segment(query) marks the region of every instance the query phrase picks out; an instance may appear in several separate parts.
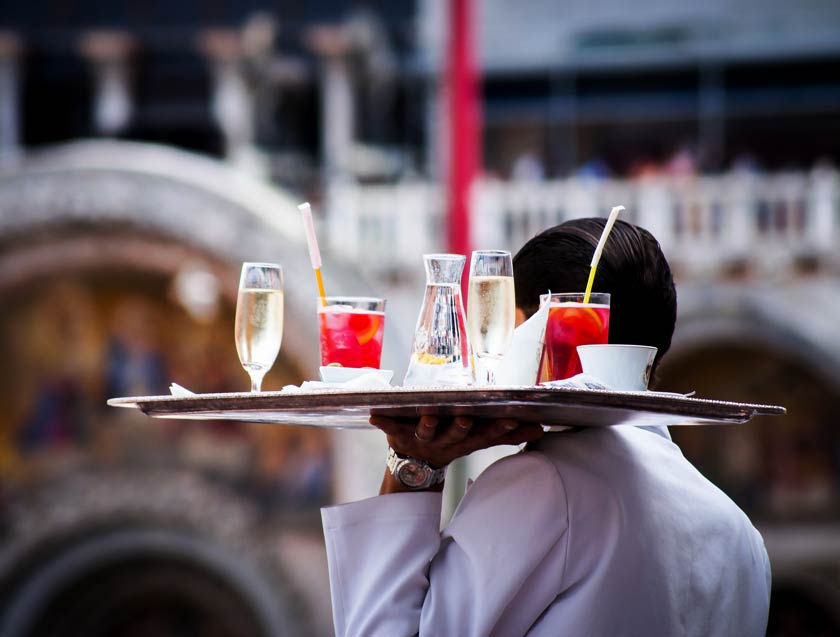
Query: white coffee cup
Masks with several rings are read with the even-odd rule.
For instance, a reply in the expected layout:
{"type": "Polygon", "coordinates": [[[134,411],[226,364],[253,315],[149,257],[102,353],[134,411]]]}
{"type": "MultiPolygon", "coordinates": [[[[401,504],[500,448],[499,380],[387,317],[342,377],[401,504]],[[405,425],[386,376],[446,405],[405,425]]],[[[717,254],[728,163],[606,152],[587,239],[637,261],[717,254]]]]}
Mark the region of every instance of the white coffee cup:
{"type": "Polygon", "coordinates": [[[647,390],[656,353],[658,348],[649,346],[614,344],[601,344],[597,345],[582,345],[577,347],[582,367],[584,373],[601,381],[613,390],[620,391],[643,391],[647,390]]]}

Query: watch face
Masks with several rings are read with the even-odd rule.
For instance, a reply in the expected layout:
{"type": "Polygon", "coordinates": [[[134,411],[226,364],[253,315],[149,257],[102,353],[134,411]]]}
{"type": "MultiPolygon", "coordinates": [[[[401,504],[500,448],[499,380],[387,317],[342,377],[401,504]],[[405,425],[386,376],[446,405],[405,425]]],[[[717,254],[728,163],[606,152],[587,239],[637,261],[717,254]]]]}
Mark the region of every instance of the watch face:
{"type": "Polygon", "coordinates": [[[425,486],[430,478],[430,469],[423,465],[410,461],[404,463],[399,469],[398,478],[400,482],[409,487],[415,488],[425,486]]]}

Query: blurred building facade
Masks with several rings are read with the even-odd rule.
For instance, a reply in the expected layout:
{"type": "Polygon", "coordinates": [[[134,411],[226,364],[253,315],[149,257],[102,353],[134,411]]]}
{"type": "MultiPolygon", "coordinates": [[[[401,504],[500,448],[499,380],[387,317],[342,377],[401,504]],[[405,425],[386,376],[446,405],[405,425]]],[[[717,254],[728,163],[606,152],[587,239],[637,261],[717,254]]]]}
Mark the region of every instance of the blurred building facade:
{"type": "MultiPolygon", "coordinates": [[[[108,396],[166,393],[171,380],[200,392],[243,390],[248,384],[232,344],[238,263],[247,259],[275,260],[280,250],[288,282],[285,351],[267,380],[275,388],[311,375],[317,361],[317,335],[304,308],[315,307],[315,293],[301,284],[311,273],[302,244],[294,201],[214,160],[163,146],[115,141],[79,142],[28,155],[0,177],[2,232],[0,252],[0,303],[3,308],[0,351],[7,362],[0,389],[0,487],[2,515],[0,551],[0,633],[7,635],[74,634],[99,635],[209,634],[216,629],[225,635],[328,634],[328,622],[317,623],[313,598],[300,590],[318,507],[332,499],[330,439],[321,431],[220,423],[206,427],[180,421],[152,427],[141,414],[106,407],[108,396]]],[[[352,275],[341,284],[353,286],[352,275]]]]}
{"type": "MultiPolygon", "coordinates": [[[[38,622],[48,601],[51,617],[69,619],[85,586],[128,586],[102,567],[111,554],[76,572],[50,570],[86,537],[108,537],[114,550],[146,561],[153,538],[121,534],[128,520],[210,531],[207,545],[169,536],[169,555],[197,556],[180,575],[186,592],[179,605],[158,604],[154,628],[188,607],[199,617],[213,606],[195,601],[206,593],[223,608],[255,618],[226,635],[330,630],[300,557],[281,556],[271,585],[248,587],[253,573],[232,567],[224,547],[246,544],[265,527],[218,529],[212,519],[263,515],[295,530],[313,522],[296,514],[352,492],[356,496],[380,471],[339,493],[331,475],[352,474],[382,449],[354,439],[255,426],[157,425],[101,406],[110,395],[163,393],[172,379],[198,391],[231,391],[244,385],[230,336],[238,262],[258,258],[284,263],[287,286],[286,337],[271,384],[296,382],[315,373],[311,278],[292,200],[276,187],[313,201],[328,255],[327,285],[351,293],[384,293],[390,301],[385,363],[401,374],[422,285],[420,255],[444,245],[446,120],[443,116],[446,13],[445,0],[197,3],[48,3],[4,3],[0,13],[0,349],[6,361],[0,403],[6,406],[0,440],[0,507],[8,539],[0,564],[0,591],[21,590],[4,609],[4,626],[54,628],[38,622]],[[260,600],[275,594],[288,601],[279,616],[266,611],[260,600]],[[177,484],[167,506],[141,497],[177,484]],[[196,570],[232,583],[226,590],[209,589],[196,570]],[[110,494],[92,487],[102,477],[116,486],[110,494]],[[302,595],[316,612],[292,611],[302,595]]],[[[517,248],[534,233],[573,216],[602,215],[617,202],[660,239],[680,279],[680,318],[673,351],[662,372],[662,387],[716,398],[787,404],[790,417],[741,427],[674,431],[686,454],[750,513],[767,538],[776,578],[770,635],[829,634],[840,629],[840,437],[834,431],[840,392],[840,343],[834,327],[840,315],[840,176],[840,5],[829,0],[680,3],[563,2],[475,2],[482,75],[483,175],[472,190],[472,239],[475,246],[517,248]]],[[[172,561],[160,560],[143,577],[158,582],[172,561]]],[[[292,532],[285,541],[300,550],[300,539],[292,532]]]]}
{"type": "MultiPolygon", "coordinates": [[[[440,68],[445,61],[446,3],[439,0],[405,3],[334,1],[278,4],[250,0],[239,4],[203,3],[179,9],[124,1],[98,5],[78,4],[58,12],[48,3],[9,4],[2,14],[3,150],[95,135],[113,135],[162,142],[231,158],[295,187],[328,173],[383,180],[406,175],[440,176],[440,68]]],[[[837,162],[840,90],[834,69],[840,56],[836,33],[838,8],[827,0],[793,4],[774,1],[707,2],[701,6],[645,0],[632,14],[617,0],[585,4],[533,0],[520,7],[494,0],[477,3],[476,35],[481,45],[485,172],[500,176],[566,177],[577,173],[622,176],[654,173],[719,172],[731,168],[810,169],[820,158],[837,162]]]]}

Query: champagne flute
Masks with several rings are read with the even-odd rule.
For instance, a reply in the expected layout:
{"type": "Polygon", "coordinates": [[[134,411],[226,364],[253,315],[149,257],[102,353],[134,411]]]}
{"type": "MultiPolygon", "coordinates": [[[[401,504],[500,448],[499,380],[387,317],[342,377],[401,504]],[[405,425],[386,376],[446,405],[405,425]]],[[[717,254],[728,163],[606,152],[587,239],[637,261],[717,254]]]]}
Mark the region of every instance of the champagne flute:
{"type": "Polygon", "coordinates": [[[279,265],[267,263],[251,263],[247,262],[242,265],[237,301],[235,320],[235,339],[237,352],[241,363],[251,380],[251,392],[260,392],[263,378],[268,371],[272,367],[279,352],[282,337],[284,300],[282,270],[279,265]]]}
{"type": "Polygon", "coordinates": [[[468,334],[480,376],[486,385],[495,385],[495,373],[512,340],[515,321],[515,298],[511,252],[499,250],[482,250],[472,252],[471,268],[468,291],[468,334]]]}

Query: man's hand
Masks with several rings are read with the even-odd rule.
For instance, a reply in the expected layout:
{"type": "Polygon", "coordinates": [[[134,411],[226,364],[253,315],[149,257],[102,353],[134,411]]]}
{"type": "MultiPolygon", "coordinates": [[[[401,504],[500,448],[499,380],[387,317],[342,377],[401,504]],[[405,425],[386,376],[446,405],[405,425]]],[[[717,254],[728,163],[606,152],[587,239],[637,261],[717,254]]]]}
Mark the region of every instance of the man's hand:
{"type": "MultiPolygon", "coordinates": [[[[470,417],[457,417],[446,423],[433,416],[423,416],[418,420],[395,419],[373,415],[369,422],[386,433],[389,445],[398,453],[423,460],[436,468],[446,466],[454,460],[479,450],[499,445],[516,445],[537,440],[544,434],[541,425],[531,423],[520,423],[516,420],[506,419],[476,423],[470,417]]],[[[397,487],[397,483],[387,471],[382,492],[402,491],[407,489],[397,487]]]]}

